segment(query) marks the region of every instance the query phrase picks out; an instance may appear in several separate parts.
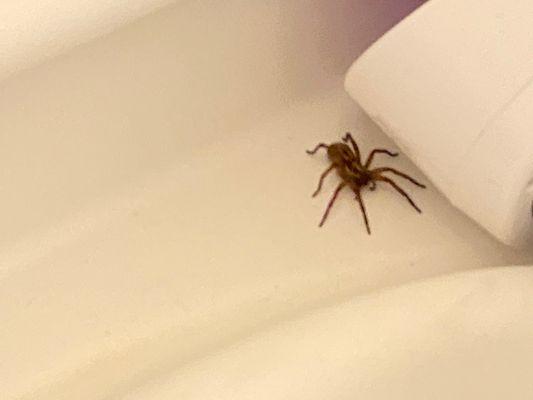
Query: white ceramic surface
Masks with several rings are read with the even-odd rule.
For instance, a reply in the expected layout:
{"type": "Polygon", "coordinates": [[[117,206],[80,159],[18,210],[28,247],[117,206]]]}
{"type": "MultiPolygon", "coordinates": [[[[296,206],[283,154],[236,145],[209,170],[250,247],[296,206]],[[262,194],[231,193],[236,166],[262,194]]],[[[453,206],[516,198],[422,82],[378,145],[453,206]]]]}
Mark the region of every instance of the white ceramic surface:
{"type": "Polygon", "coordinates": [[[2,22],[0,28],[0,80],[4,79],[67,51],[75,46],[111,32],[122,26],[177,0],[41,0],[37,1],[27,0],[3,0],[0,4],[0,18],[2,22]]]}
{"type": "MultiPolygon", "coordinates": [[[[348,299],[357,302],[360,295],[445,273],[498,265],[532,263],[533,255],[500,245],[457,211],[431,186],[426,190],[408,188],[425,212],[418,216],[400,196],[384,188],[366,196],[374,235],[368,237],[356,206],[347,192],[340,198],[323,230],[316,228],[336,178],[329,179],[318,199],[309,197],[326,162],[323,155],[310,157],[303,151],[319,141],[334,141],[348,128],[357,135],[365,152],[372,146],[394,146],[342,91],[342,79],[352,59],[417,3],[411,2],[398,9],[397,1],[305,1],[185,1],[2,83],[0,94],[0,184],[2,193],[0,213],[0,378],[2,399],[122,399],[195,361],[214,354],[278,323],[348,299]]],[[[427,182],[423,175],[403,156],[391,163],[427,182]]],[[[379,323],[377,317],[367,313],[368,324],[379,323]]]]}
{"type": "Polygon", "coordinates": [[[531,379],[533,315],[533,300],[530,295],[533,278],[533,268],[505,268],[458,274],[406,285],[322,309],[298,319],[278,325],[265,332],[189,365],[174,374],[162,377],[126,396],[124,400],[159,400],[184,399],[250,400],[287,399],[310,400],[328,399],[345,400],[357,398],[378,400],[399,399],[419,400],[486,399],[530,399],[533,394],[533,383],[531,379]]]}

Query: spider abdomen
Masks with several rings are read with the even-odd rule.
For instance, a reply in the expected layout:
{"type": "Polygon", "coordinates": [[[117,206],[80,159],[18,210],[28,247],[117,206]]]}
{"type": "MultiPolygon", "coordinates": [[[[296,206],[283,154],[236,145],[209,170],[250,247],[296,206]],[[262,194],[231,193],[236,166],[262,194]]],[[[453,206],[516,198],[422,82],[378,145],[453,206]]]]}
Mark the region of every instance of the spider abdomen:
{"type": "Polygon", "coordinates": [[[371,180],[371,176],[364,171],[362,171],[353,166],[344,164],[336,166],[337,173],[341,179],[349,185],[353,189],[357,189],[367,185],[371,180]]]}

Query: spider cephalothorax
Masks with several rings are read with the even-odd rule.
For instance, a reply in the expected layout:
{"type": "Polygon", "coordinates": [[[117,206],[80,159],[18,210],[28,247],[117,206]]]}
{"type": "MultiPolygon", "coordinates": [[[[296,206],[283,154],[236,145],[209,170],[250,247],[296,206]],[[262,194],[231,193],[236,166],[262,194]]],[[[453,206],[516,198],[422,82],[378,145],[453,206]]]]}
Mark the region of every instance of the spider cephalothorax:
{"type": "Polygon", "coordinates": [[[323,181],[330,172],[335,169],[342,181],[337,187],[328,205],[319,225],[321,227],[325,222],[331,208],[341,190],[347,186],[351,188],[360,206],[364,219],[368,234],[371,233],[364,203],[361,197],[361,190],[369,184],[370,191],[376,189],[376,182],[384,182],[390,185],[404,197],[408,200],[411,205],[421,214],[421,211],[408,194],[391,179],[383,174],[387,172],[397,175],[408,180],[421,188],[425,188],[425,186],[406,174],[395,169],[387,167],[370,169],[370,166],[375,155],[381,153],[394,157],[398,156],[398,154],[385,149],[374,149],[370,154],[364,163],[362,163],[360,152],[356,143],[350,133],[346,133],[341,142],[333,143],[329,145],[322,143],[318,144],[313,150],[307,150],[307,154],[314,154],[321,148],[325,148],[331,163],[330,167],[321,175],[317,189],[312,196],[316,196],[320,191],[322,186],[323,181]],[[354,150],[352,150],[347,143],[351,144],[354,150]]]}

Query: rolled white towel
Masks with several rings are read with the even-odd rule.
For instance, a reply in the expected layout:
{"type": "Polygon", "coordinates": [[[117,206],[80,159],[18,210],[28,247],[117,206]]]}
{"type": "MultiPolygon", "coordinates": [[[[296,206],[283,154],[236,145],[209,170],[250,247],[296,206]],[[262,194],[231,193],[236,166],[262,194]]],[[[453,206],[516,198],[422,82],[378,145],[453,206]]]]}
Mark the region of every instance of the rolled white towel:
{"type": "Polygon", "coordinates": [[[355,62],[348,73],[345,85],[347,90],[375,121],[413,160],[454,204],[504,243],[521,246],[533,238],[532,200],[533,196],[533,35],[533,2],[526,0],[509,1],[505,0],[434,0],[424,5],[382,37],[355,62]]]}

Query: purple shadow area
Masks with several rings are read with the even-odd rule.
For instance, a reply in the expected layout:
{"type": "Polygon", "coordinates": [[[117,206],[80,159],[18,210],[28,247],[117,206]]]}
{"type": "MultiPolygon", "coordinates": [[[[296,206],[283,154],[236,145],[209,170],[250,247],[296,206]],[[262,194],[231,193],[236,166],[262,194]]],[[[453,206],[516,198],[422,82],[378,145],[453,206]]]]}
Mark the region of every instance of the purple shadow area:
{"type": "MultiPolygon", "coordinates": [[[[312,63],[313,67],[309,69],[309,76],[301,76],[301,70],[295,71],[290,81],[302,86],[298,91],[305,90],[304,85],[331,85],[331,79],[338,81],[342,78],[353,61],[374,42],[392,27],[425,2],[427,0],[294,0],[284,4],[284,10],[280,15],[280,24],[278,28],[281,35],[285,34],[298,35],[290,40],[282,40],[285,45],[284,53],[290,58],[299,56],[306,57],[308,63],[312,63]]],[[[286,73],[291,73],[289,64],[286,73]]]]}

